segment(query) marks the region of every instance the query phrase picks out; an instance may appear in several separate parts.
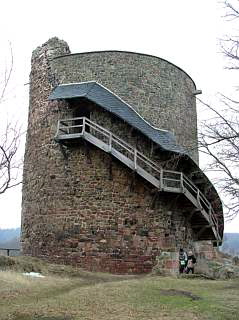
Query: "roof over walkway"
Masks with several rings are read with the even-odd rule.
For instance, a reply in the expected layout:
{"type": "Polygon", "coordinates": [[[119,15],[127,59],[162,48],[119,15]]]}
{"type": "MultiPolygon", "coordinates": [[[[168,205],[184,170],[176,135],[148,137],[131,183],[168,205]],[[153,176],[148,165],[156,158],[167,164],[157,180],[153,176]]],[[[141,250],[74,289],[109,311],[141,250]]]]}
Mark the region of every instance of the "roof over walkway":
{"type": "Polygon", "coordinates": [[[137,129],[150,139],[160,146],[164,150],[183,154],[188,155],[185,149],[178,145],[177,144],[174,135],[170,131],[159,129],[154,127],[141,117],[130,105],[125,102],[119,97],[103,86],[96,82],[83,82],[85,83],[62,84],[56,87],[49,96],[49,100],[62,99],[68,99],[84,97],[92,101],[106,110],[114,114],[129,124],[133,127],[137,129]]]}

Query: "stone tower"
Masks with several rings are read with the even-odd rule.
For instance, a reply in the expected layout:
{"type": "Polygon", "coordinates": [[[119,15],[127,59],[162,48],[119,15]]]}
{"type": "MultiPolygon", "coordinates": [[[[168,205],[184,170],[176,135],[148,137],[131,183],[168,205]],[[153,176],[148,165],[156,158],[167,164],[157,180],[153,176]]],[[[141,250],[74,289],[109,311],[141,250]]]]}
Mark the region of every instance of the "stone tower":
{"type": "Polygon", "coordinates": [[[41,257],[51,261],[76,265],[92,270],[122,273],[139,273],[150,272],[155,265],[169,272],[177,272],[177,254],[179,247],[194,247],[195,241],[206,240],[221,241],[223,230],[223,219],[220,200],[214,188],[198,166],[197,135],[195,98],[196,88],[194,82],[183,70],[165,60],[147,55],[128,52],[110,51],[70,54],[68,44],[54,37],[34,51],[32,57],[32,68],[30,78],[30,100],[27,137],[24,166],[22,214],[22,250],[24,254],[41,257]]]}

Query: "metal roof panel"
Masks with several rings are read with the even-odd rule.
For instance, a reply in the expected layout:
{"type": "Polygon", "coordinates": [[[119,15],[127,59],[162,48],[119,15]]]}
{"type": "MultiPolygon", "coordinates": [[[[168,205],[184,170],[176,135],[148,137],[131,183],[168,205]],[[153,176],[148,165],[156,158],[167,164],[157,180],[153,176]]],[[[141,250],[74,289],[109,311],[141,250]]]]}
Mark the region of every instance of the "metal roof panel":
{"type": "Polygon", "coordinates": [[[85,97],[99,105],[106,110],[114,114],[129,124],[133,127],[137,129],[165,150],[188,155],[185,149],[178,145],[176,143],[174,135],[170,132],[165,130],[161,130],[154,127],[146,121],[129,105],[125,102],[119,97],[106,88],[96,82],[83,82],[85,83],[62,84],[56,87],[49,96],[49,100],[62,99],[69,99],[79,97],[85,97]]]}

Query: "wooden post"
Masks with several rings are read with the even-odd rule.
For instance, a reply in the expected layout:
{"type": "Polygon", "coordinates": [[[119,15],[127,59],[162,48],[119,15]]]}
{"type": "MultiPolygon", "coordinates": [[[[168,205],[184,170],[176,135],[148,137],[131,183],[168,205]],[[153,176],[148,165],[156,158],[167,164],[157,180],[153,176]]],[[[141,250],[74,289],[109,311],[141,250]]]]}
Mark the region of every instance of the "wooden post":
{"type": "Polygon", "coordinates": [[[200,201],[200,192],[198,188],[197,191],[197,199],[198,205],[201,211],[202,207],[200,201]]]}
{"type": "Polygon", "coordinates": [[[109,136],[109,151],[111,154],[112,146],[112,134],[110,131],[109,136]]]}
{"type": "Polygon", "coordinates": [[[134,169],[137,170],[137,149],[134,149],[134,169]]]}
{"type": "Polygon", "coordinates": [[[212,207],[210,203],[209,210],[209,218],[210,224],[214,223],[212,221],[212,207]]]}
{"type": "Polygon", "coordinates": [[[67,124],[66,130],[69,135],[70,133],[70,129],[72,125],[72,124],[73,123],[71,119],[70,122],[67,122],[66,120],[66,126],[67,124]]]}
{"type": "Polygon", "coordinates": [[[57,126],[57,130],[56,137],[58,137],[59,133],[60,129],[59,131],[60,127],[60,120],[58,120],[57,126]]]}
{"type": "Polygon", "coordinates": [[[202,227],[196,235],[198,239],[199,239],[199,238],[203,233],[206,229],[211,227],[211,225],[206,225],[202,227]]]}
{"type": "Polygon", "coordinates": [[[184,193],[185,189],[184,191],[183,177],[183,173],[181,171],[180,178],[180,183],[182,192],[184,193]]]}
{"type": "Polygon", "coordinates": [[[188,222],[190,222],[192,218],[195,213],[194,209],[187,217],[186,220],[188,222]]]}
{"type": "Polygon", "coordinates": [[[163,170],[161,167],[160,172],[160,187],[159,185],[161,191],[162,189],[163,191],[164,187],[163,174],[163,170]]]}
{"type": "Polygon", "coordinates": [[[85,117],[83,117],[83,124],[82,131],[82,135],[84,135],[85,131],[85,117]]]}
{"type": "Polygon", "coordinates": [[[216,220],[215,229],[216,227],[217,238],[220,238],[219,232],[219,228],[218,221],[219,220],[215,219],[216,220]]]}

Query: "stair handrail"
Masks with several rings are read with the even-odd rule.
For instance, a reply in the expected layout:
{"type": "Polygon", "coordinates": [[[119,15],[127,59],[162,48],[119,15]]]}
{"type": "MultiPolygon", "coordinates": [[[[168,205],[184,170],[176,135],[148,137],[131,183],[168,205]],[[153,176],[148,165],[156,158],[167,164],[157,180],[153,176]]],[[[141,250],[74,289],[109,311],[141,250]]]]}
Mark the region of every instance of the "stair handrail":
{"type": "MultiPolygon", "coordinates": [[[[99,125],[86,117],[75,117],[77,118],[62,119],[58,121],[59,125],[58,124],[57,132],[56,136],[59,136],[59,132],[64,128],[66,127],[66,123],[71,121],[82,120],[82,124],[80,125],[72,125],[68,127],[71,128],[81,128],[85,129],[85,126],[89,126],[98,131],[102,134],[109,138],[110,138],[118,144],[122,146],[127,151],[131,153],[131,154],[135,154],[134,153],[135,148],[116,135],[114,134],[110,131],[99,125]],[[62,121],[64,123],[64,127],[62,129],[61,125],[62,121]],[[83,122],[85,118],[85,123],[83,123],[83,122]]],[[[160,173],[160,168],[157,163],[156,163],[139,151],[137,149],[137,158],[138,158],[144,162],[154,170],[160,173]]]]}
{"type": "Polygon", "coordinates": [[[60,132],[67,128],[68,134],[72,128],[81,128],[81,132],[77,132],[84,134],[86,126],[90,127],[98,132],[108,138],[109,149],[113,148],[112,147],[112,143],[114,142],[133,155],[133,160],[135,164],[135,171],[137,168],[137,159],[143,162],[146,166],[151,168],[151,170],[155,171],[160,175],[154,178],[159,179],[159,189],[163,190],[166,186],[165,185],[164,180],[170,181],[175,181],[180,182],[182,193],[186,189],[198,202],[198,206],[205,211],[209,218],[209,220],[215,227],[219,237],[218,225],[218,221],[215,216],[215,213],[210,203],[204,195],[194,183],[186,176],[182,172],[162,169],[159,165],[150,159],[141,152],[107,129],[94,122],[86,117],[74,117],[76,118],[63,119],[58,121],[57,132],[56,137],[61,136],[60,132]],[[164,174],[174,174],[180,176],[180,179],[168,178],[164,178],[164,174]],[[67,125],[67,123],[77,121],[82,119],[82,124],[76,125],[75,124],[67,125]],[[195,195],[192,194],[195,193],[195,195]]]}

